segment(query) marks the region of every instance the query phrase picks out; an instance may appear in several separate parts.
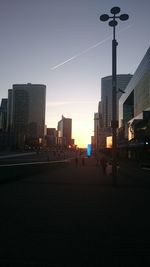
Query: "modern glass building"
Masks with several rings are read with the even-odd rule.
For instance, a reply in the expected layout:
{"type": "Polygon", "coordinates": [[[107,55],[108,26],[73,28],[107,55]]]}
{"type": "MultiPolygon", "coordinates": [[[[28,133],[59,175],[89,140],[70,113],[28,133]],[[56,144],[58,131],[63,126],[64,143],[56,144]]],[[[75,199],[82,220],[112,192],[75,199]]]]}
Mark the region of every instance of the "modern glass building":
{"type": "MultiPolygon", "coordinates": [[[[102,148],[106,147],[106,141],[107,137],[112,135],[111,120],[112,122],[112,76],[106,76],[101,79],[101,106],[100,115],[101,120],[100,121],[99,138],[99,142],[100,148],[102,148]]],[[[116,103],[117,115],[117,120],[119,119],[118,112],[118,107],[119,99],[123,93],[125,89],[132,77],[132,75],[130,74],[118,74],[117,77],[117,90],[116,95],[117,99],[116,103]]]]}
{"type": "MultiPolygon", "coordinates": [[[[103,127],[109,127],[111,126],[112,114],[112,76],[107,76],[101,79],[101,101],[102,105],[103,123],[103,127]]],[[[125,89],[132,77],[132,75],[130,74],[118,74],[117,77],[117,102],[116,100],[117,108],[117,120],[118,118],[118,106],[119,98],[121,97],[122,93],[125,89]]]]}
{"type": "Polygon", "coordinates": [[[27,140],[36,140],[36,141],[40,140],[44,137],[45,119],[45,113],[46,91],[46,86],[41,84],[33,84],[30,83],[26,84],[14,84],[13,87],[12,91],[9,91],[9,102],[12,106],[9,111],[8,116],[10,122],[11,120],[10,126],[11,124],[11,130],[14,134],[16,141],[17,146],[22,146],[25,142],[27,140]]]}
{"type": "Polygon", "coordinates": [[[62,118],[58,123],[58,128],[57,126],[58,132],[58,145],[65,146],[67,147],[72,144],[72,119],[68,118],[65,118],[63,115],[62,118]]]}
{"type": "Polygon", "coordinates": [[[141,137],[144,136],[148,138],[150,137],[150,135],[148,127],[150,127],[150,71],[150,48],[149,48],[146,53],[130,81],[125,90],[125,94],[122,95],[119,100],[119,129],[120,133],[122,129],[123,134],[122,135],[125,139],[129,140],[134,139],[138,139],[139,141],[140,137],[139,132],[142,132],[141,137]],[[145,130],[145,135],[144,133],[145,130]]]}

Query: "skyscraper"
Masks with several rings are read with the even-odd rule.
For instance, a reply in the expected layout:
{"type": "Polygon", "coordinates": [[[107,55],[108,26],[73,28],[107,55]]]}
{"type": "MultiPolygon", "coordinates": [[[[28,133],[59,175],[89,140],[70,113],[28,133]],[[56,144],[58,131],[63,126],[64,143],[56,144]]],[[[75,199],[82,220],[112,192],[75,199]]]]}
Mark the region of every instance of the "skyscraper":
{"type": "MultiPolygon", "coordinates": [[[[101,101],[102,105],[103,123],[103,127],[109,127],[111,126],[112,114],[112,76],[107,76],[101,79],[101,101]]],[[[130,74],[120,74],[118,75],[117,76],[117,93],[116,91],[117,99],[116,103],[117,105],[117,121],[118,119],[118,105],[119,99],[129,82],[132,77],[132,75],[130,74]]]]}
{"type": "Polygon", "coordinates": [[[10,104],[12,100],[12,107],[9,112],[8,117],[10,122],[12,132],[14,133],[16,140],[16,145],[21,146],[28,140],[36,140],[37,142],[44,137],[45,115],[46,88],[46,86],[41,84],[33,84],[29,83],[27,84],[15,84],[13,85],[12,94],[10,90],[9,92],[10,96],[10,104]]]}
{"type": "Polygon", "coordinates": [[[12,103],[13,100],[12,95],[13,91],[14,90],[10,89],[8,91],[8,97],[7,112],[7,132],[11,133],[9,132],[12,131],[12,115],[13,115],[12,111],[12,107],[13,101],[12,103]]]}
{"type": "MultiPolygon", "coordinates": [[[[112,116],[112,76],[107,76],[101,79],[101,96],[100,115],[100,120],[99,139],[99,144],[100,148],[102,148],[106,147],[106,140],[108,136],[112,136],[112,130],[111,126],[112,116]]],[[[117,121],[119,117],[118,112],[118,105],[120,96],[122,95],[132,76],[131,74],[118,74],[117,77],[117,86],[116,99],[117,121]]]]}
{"type": "Polygon", "coordinates": [[[1,101],[0,112],[0,131],[2,132],[6,132],[7,120],[7,104],[8,100],[3,98],[1,101]]]}
{"type": "Polygon", "coordinates": [[[65,118],[63,115],[62,118],[58,123],[58,144],[60,145],[67,146],[67,147],[72,144],[72,119],[68,118],[65,118]]]}

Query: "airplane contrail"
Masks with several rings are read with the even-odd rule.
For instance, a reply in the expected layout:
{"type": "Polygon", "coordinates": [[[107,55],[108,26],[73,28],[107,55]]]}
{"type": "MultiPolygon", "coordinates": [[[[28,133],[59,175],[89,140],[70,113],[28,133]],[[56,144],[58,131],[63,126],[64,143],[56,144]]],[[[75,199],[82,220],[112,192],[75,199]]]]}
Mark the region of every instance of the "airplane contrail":
{"type": "Polygon", "coordinates": [[[95,44],[83,51],[64,61],[52,67],[51,70],[54,70],[58,68],[72,60],[75,59],[80,56],[95,48],[106,41],[112,37],[110,36],[101,41],[95,44]]]}
{"type": "MultiPolygon", "coordinates": [[[[108,37],[97,43],[89,47],[83,51],[79,53],[64,61],[52,67],[51,66],[51,70],[54,70],[73,60],[82,55],[97,47],[102,44],[108,40],[112,38],[112,35],[109,35],[108,37]]],[[[132,26],[130,25],[126,26],[128,27],[123,28],[120,32],[120,33],[126,30],[132,26]]]]}
{"type": "Polygon", "coordinates": [[[74,56],[70,58],[59,64],[54,66],[54,67],[51,68],[51,70],[54,70],[68,62],[76,58],[78,56],[74,56]]]}

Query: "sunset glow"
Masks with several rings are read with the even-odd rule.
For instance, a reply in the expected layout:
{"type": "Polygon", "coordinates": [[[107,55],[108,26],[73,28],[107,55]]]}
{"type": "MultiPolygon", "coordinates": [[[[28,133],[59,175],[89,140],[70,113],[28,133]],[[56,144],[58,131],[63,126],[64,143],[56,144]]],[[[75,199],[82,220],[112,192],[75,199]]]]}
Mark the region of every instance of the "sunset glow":
{"type": "MultiPolygon", "coordinates": [[[[94,134],[94,113],[98,111],[98,104],[101,99],[101,78],[112,74],[112,29],[105,24],[100,23],[99,16],[110,9],[114,5],[114,1],[94,1],[74,1],[44,1],[40,0],[20,1],[14,0],[12,1],[2,1],[1,8],[1,41],[0,45],[1,53],[1,87],[1,98],[7,98],[8,88],[12,88],[13,83],[23,84],[21,83],[46,84],[46,102],[45,123],[48,128],[53,128],[57,129],[57,124],[62,115],[72,119],[72,137],[79,147],[87,147],[87,144],[91,143],[91,138],[94,134]]],[[[149,14],[150,4],[149,0],[144,0],[136,4],[131,1],[124,2],[120,1],[116,2],[125,13],[129,13],[130,19],[124,24],[120,22],[117,28],[116,35],[118,44],[117,63],[117,73],[129,73],[133,74],[149,45],[149,27],[144,26],[149,24],[150,18],[149,14]],[[137,29],[143,29],[138,32],[137,29]]]]}

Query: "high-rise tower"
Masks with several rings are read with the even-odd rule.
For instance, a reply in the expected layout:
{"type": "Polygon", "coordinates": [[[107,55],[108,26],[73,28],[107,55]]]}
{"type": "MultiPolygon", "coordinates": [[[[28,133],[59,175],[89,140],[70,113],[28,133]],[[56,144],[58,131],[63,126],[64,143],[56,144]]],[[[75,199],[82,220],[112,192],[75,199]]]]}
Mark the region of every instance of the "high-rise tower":
{"type": "MultiPolygon", "coordinates": [[[[103,123],[103,127],[111,127],[112,115],[112,76],[107,76],[101,79],[101,101],[102,105],[103,123]]],[[[118,119],[118,107],[119,99],[129,82],[132,77],[132,75],[130,74],[121,74],[117,75],[117,93],[116,91],[117,97],[117,103],[116,101],[117,107],[117,121],[118,119]]]]}
{"type": "Polygon", "coordinates": [[[45,115],[46,90],[46,86],[41,84],[33,84],[30,83],[26,84],[15,84],[13,85],[12,94],[12,109],[11,107],[12,116],[8,115],[11,119],[11,129],[15,136],[16,142],[17,145],[20,146],[24,144],[26,140],[36,140],[37,142],[44,137],[45,115]]]}
{"type": "Polygon", "coordinates": [[[67,147],[72,144],[72,138],[71,140],[72,132],[72,119],[68,118],[65,118],[63,115],[62,118],[58,123],[58,144],[60,145],[67,146],[67,147]]]}

